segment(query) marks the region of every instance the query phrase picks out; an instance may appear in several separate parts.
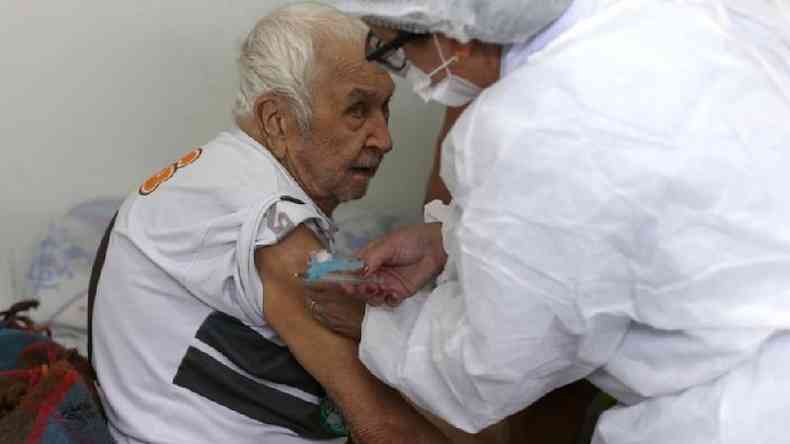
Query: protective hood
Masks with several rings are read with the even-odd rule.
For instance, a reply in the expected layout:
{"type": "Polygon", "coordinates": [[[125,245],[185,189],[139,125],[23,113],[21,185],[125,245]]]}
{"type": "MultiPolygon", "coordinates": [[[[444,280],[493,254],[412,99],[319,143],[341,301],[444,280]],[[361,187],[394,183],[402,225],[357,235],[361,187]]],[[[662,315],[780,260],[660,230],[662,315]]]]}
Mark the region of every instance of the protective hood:
{"type": "Polygon", "coordinates": [[[418,33],[437,32],[465,43],[473,39],[491,43],[506,44],[526,41],[561,16],[574,0],[371,0],[336,0],[329,3],[346,13],[364,17],[371,22],[384,26],[418,33]]]}

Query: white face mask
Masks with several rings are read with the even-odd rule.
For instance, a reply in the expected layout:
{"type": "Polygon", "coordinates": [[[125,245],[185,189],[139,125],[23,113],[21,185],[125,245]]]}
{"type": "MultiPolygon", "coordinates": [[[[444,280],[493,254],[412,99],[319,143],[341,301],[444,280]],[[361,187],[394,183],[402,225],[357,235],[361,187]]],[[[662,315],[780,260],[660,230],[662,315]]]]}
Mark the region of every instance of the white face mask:
{"type": "Polygon", "coordinates": [[[463,78],[453,75],[447,67],[452,63],[458,60],[456,55],[448,60],[445,60],[436,36],[434,34],[434,42],[443,63],[431,72],[427,74],[412,64],[410,64],[405,77],[411,82],[415,93],[427,102],[431,100],[441,103],[447,106],[456,107],[464,105],[471,101],[481,92],[482,88],[463,78]],[[446,76],[435,85],[432,85],[432,77],[442,69],[446,69],[446,76]]]}

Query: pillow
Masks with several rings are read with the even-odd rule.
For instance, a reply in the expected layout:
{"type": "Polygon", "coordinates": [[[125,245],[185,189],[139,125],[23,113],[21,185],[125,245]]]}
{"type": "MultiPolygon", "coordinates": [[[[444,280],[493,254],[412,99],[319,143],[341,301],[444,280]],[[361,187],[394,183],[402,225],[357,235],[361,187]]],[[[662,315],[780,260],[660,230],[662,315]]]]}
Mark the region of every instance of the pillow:
{"type": "Polygon", "coordinates": [[[40,302],[39,308],[31,312],[31,317],[35,322],[49,325],[55,340],[64,346],[77,348],[81,353],[86,353],[87,329],[87,293],[91,268],[99,242],[110,220],[121,204],[121,199],[93,199],[82,203],[71,209],[62,217],[50,224],[45,236],[37,242],[34,248],[31,261],[24,278],[26,294],[40,302]]]}

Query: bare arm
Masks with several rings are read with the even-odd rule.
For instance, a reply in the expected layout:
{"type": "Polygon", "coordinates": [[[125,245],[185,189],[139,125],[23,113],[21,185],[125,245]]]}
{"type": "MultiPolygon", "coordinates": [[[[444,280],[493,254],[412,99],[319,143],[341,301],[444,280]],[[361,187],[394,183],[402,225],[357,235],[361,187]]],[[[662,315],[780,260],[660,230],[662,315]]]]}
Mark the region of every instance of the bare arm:
{"type": "Polygon", "coordinates": [[[278,244],[256,250],[256,263],[264,288],[264,313],[268,323],[277,331],[301,365],[316,378],[342,410],[350,428],[353,439],[357,444],[414,443],[447,443],[446,438],[432,425],[405,402],[398,393],[376,380],[358,360],[358,345],[353,341],[336,334],[314,321],[305,306],[302,285],[293,275],[304,270],[310,252],[322,247],[307,227],[300,226],[278,244]]]}
{"type": "Polygon", "coordinates": [[[596,395],[601,392],[584,379],[554,390],[535,403],[508,418],[510,425],[511,443],[533,443],[550,442],[554,444],[571,444],[579,442],[581,434],[588,420],[588,411],[596,395]]]}
{"type": "MultiPolygon", "coordinates": [[[[512,441],[510,438],[510,424],[507,418],[475,434],[468,433],[453,426],[427,411],[415,406],[416,409],[443,432],[451,440],[452,444],[519,444],[530,443],[533,441],[512,441]]],[[[537,442],[550,442],[548,441],[534,441],[537,442]]]]}

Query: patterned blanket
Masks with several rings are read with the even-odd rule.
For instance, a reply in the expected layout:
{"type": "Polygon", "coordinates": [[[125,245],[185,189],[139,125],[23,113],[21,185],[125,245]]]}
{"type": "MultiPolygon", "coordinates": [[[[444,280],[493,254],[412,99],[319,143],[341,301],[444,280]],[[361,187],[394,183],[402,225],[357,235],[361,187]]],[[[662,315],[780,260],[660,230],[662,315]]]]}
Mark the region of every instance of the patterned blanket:
{"type": "Polygon", "coordinates": [[[37,301],[17,303],[6,311],[0,313],[0,443],[9,444],[93,444],[114,443],[110,435],[94,388],[95,376],[88,361],[74,350],[68,350],[51,340],[46,329],[37,327],[22,313],[37,306],[37,301]]]}

